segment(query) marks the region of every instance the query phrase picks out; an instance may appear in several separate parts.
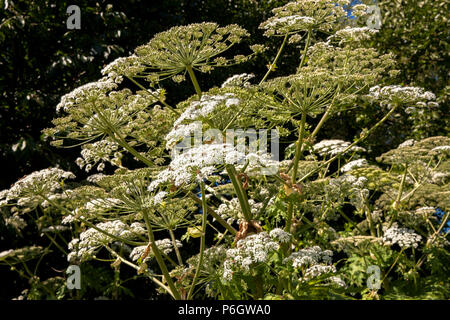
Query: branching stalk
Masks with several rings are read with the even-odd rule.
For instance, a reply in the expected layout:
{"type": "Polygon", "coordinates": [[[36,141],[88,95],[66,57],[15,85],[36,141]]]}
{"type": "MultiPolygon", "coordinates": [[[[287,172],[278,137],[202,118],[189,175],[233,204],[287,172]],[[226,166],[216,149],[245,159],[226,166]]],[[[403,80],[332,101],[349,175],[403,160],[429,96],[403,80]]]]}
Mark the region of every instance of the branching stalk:
{"type": "Polygon", "coordinates": [[[207,222],[207,209],[206,202],[205,185],[203,181],[200,183],[202,198],[202,231],[200,247],[199,259],[196,267],[196,271],[189,291],[187,296],[187,300],[191,300],[193,292],[202,266],[205,247],[206,228],[207,222]]]}
{"type": "Polygon", "coordinates": [[[229,164],[230,165],[226,165],[226,169],[232,183],[235,191],[239,200],[244,217],[246,221],[251,221],[252,217],[251,211],[247,196],[245,191],[238,177],[236,170],[234,166],[229,164]]]}
{"type": "Polygon", "coordinates": [[[175,286],[173,280],[172,280],[166,265],[156,244],[152,227],[148,217],[148,212],[144,209],[143,214],[144,218],[147,228],[148,235],[151,248],[157,262],[172,293],[176,300],[182,300],[179,292],[175,286]]]}

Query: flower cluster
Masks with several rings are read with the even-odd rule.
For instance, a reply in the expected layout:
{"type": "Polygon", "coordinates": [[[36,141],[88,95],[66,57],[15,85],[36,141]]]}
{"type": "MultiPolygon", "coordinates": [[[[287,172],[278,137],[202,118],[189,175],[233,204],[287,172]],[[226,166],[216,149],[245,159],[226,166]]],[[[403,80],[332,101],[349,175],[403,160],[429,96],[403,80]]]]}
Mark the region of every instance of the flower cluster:
{"type": "MultiPolygon", "coordinates": [[[[130,257],[132,261],[136,261],[143,256],[146,251],[148,252],[147,256],[144,260],[143,262],[150,260],[150,258],[154,256],[153,252],[150,246],[146,245],[148,246],[142,246],[134,247],[130,254],[130,257]]],[[[172,252],[174,248],[174,244],[173,243],[170,239],[166,238],[167,239],[157,240],[156,239],[155,244],[158,248],[161,251],[166,255],[172,252]]],[[[181,248],[182,247],[182,243],[178,240],[176,240],[176,244],[177,248],[181,248]]]]}
{"type": "MultiPolygon", "coordinates": [[[[217,270],[222,264],[226,256],[227,249],[221,245],[220,246],[216,246],[208,248],[204,251],[203,255],[202,272],[214,273],[218,271],[217,270]]],[[[197,266],[199,257],[200,256],[196,255],[187,260],[190,268],[193,268],[197,266]]]]}
{"type": "Polygon", "coordinates": [[[237,105],[241,102],[233,93],[225,93],[222,95],[203,95],[199,100],[193,101],[174,123],[173,128],[167,135],[165,138],[166,142],[166,147],[170,149],[174,147],[177,142],[184,138],[190,138],[192,134],[201,134],[202,125],[200,121],[191,122],[187,124],[183,124],[187,121],[203,120],[220,106],[224,106],[226,108],[237,105]]]}
{"type": "Polygon", "coordinates": [[[260,263],[266,262],[268,260],[270,253],[271,253],[279,249],[279,243],[275,239],[265,232],[260,232],[260,233],[252,235],[238,241],[235,248],[226,250],[226,256],[227,258],[224,262],[223,280],[230,281],[233,279],[233,273],[241,271],[246,272],[250,271],[250,266],[260,263]]]}
{"type": "MultiPolygon", "coordinates": [[[[313,151],[317,153],[322,156],[335,156],[344,152],[350,145],[350,143],[342,140],[336,139],[331,140],[323,140],[316,144],[312,146],[313,151]]],[[[364,152],[365,150],[364,148],[356,146],[353,146],[345,152],[364,152]]]]}
{"type": "Polygon", "coordinates": [[[347,43],[357,43],[369,40],[372,36],[378,32],[378,30],[366,27],[357,28],[347,27],[346,28],[339,30],[332,36],[330,36],[330,39],[338,39],[340,45],[347,43]]]}
{"type": "MultiPolygon", "coordinates": [[[[107,245],[115,240],[111,237],[93,228],[90,228],[80,234],[79,238],[74,238],[68,245],[68,249],[71,250],[67,258],[69,262],[76,261],[80,262],[90,259],[101,246],[107,245]]],[[[112,221],[104,222],[96,224],[96,227],[113,236],[127,239],[131,239],[145,232],[141,223],[135,222],[129,226],[119,220],[112,221]]]]}
{"type": "Polygon", "coordinates": [[[378,86],[371,87],[370,90],[369,97],[389,106],[393,103],[410,104],[415,104],[417,107],[436,106],[436,102],[432,101],[436,99],[435,95],[429,91],[424,91],[424,89],[419,87],[406,87],[398,85],[394,85],[386,86],[382,87],[377,85],[378,86]]]}
{"type": "Polygon", "coordinates": [[[241,73],[243,74],[238,74],[226,79],[221,86],[221,88],[230,87],[249,87],[250,85],[249,80],[253,78],[254,78],[254,74],[241,73]]]}
{"type": "Polygon", "coordinates": [[[276,229],[272,229],[269,233],[269,236],[274,239],[281,243],[288,243],[291,241],[292,237],[293,236],[289,233],[280,228],[274,228],[276,229]]]}
{"type": "MultiPolygon", "coordinates": [[[[342,7],[350,4],[350,0],[344,0],[333,1],[329,0],[298,0],[290,2],[283,6],[272,10],[274,16],[270,18],[261,24],[260,28],[266,30],[264,35],[269,36],[290,34],[302,31],[307,31],[313,29],[328,32],[338,27],[337,21],[346,16],[346,12],[342,7]]],[[[364,13],[360,11],[354,13],[358,15],[364,13]]]]}
{"type": "Polygon", "coordinates": [[[298,268],[309,267],[320,264],[320,263],[331,264],[332,260],[332,256],[333,254],[331,250],[323,250],[318,246],[315,246],[303,249],[296,252],[294,252],[288,257],[284,259],[283,263],[290,263],[294,268],[298,268]]]}
{"type": "Polygon", "coordinates": [[[102,96],[104,96],[113,89],[117,88],[117,84],[110,79],[105,77],[95,82],[88,83],[77,88],[71,92],[63,96],[60,101],[56,107],[57,113],[62,109],[66,112],[70,112],[71,109],[79,105],[80,102],[91,102],[97,99],[102,96]]]}
{"type": "Polygon", "coordinates": [[[159,173],[156,179],[151,182],[147,191],[152,191],[162,184],[170,183],[177,187],[185,184],[189,184],[195,181],[201,181],[216,172],[219,166],[229,164],[239,164],[242,168],[247,162],[249,171],[259,168],[273,168],[277,166],[277,161],[271,160],[267,154],[260,155],[255,153],[250,153],[246,155],[245,153],[237,150],[232,144],[204,144],[190,148],[178,155],[174,157],[168,167],[159,173]]]}
{"type": "MultiPolygon", "coordinates": [[[[238,198],[234,198],[230,200],[224,200],[219,206],[215,212],[223,218],[227,220],[227,223],[231,224],[235,221],[239,222],[244,218],[240,204],[238,198]]],[[[252,199],[248,199],[248,204],[249,202],[251,212],[253,217],[255,217],[259,214],[262,207],[263,207],[263,203],[259,203],[252,199]]]]}
{"type": "Polygon", "coordinates": [[[225,27],[220,27],[215,23],[199,23],[174,27],[167,31],[156,34],[153,39],[145,45],[136,48],[135,53],[142,64],[151,70],[142,73],[147,75],[147,79],[151,81],[158,81],[167,78],[172,77],[174,81],[182,81],[184,78],[184,73],[190,68],[198,70],[202,72],[208,72],[217,66],[225,66],[233,63],[246,61],[248,57],[242,56],[237,56],[233,59],[228,59],[220,55],[225,51],[235,44],[241,42],[242,38],[248,36],[247,31],[236,25],[229,25],[225,27]]]}
{"type": "Polygon", "coordinates": [[[431,160],[437,155],[450,156],[449,152],[445,151],[446,146],[450,145],[450,138],[443,136],[428,137],[420,141],[408,140],[398,146],[400,147],[388,151],[377,158],[377,161],[390,164],[402,164],[422,162],[426,162],[431,160]]]}
{"type": "Polygon", "coordinates": [[[87,144],[82,147],[81,158],[77,158],[76,163],[80,168],[85,167],[86,172],[89,172],[93,166],[100,162],[97,167],[97,171],[103,171],[105,167],[105,162],[120,166],[120,159],[122,158],[122,154],[118,152],[119,146],[116,142],[107,139],[103,139],[98,141],[91,144],[87,144]]]}
{"type": "Polygon", "coordinates": [[[356,168],[360,168],[368,165],[368,163],[366,159],[358,159],[349,162],[346,164],[341,168],[341,172],[345,173],[350,171],[356,168]]]}
{"type": "Polygon", "coordinates": [[[27,205],[36,205],[43,202],[48,197],[62,188],[61,182],[67,179],[74,179],[75,175],[71,172],[56,168],[49,168],[38,171],[36,171],[22,178],[12,185],[12,186],[9,190],[5,190],[0,193],[0,206],[7,204],[9,200],[18,200],[18,205],[22,206],[27,205]]]}
{"type": "Polygon", "coordinates": [[[122,57],[118,58],[106,66],[101,70],[102,75],[110,79],[115,83],[121,83],[123,80],[123,76],[131,78],[139,74],[145,70],[145,68],[140,62],[139,58],[136,55],[132,55],[128,57],[122,57]]]}
{"type": "Polygon", "coordinates": [[[398,244],[402,248],[408,248],[412,247],[417,248],[418,244],[421,240],[422,237],[414,232],[414,230],[407,228],[401,228],[395,224],[390,228],[385,230],[383,237],[383,242],[388,245],[398,244]]]}

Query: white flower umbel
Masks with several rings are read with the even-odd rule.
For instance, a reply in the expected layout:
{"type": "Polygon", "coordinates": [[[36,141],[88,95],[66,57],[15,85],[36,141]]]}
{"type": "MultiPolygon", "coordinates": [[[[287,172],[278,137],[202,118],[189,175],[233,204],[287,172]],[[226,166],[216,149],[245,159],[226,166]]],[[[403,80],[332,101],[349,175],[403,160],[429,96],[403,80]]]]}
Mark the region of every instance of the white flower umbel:
{"type": "Polygon", "coordinates": [[[214,144],[206,144],[195,146],[175,156],[167,168],[159,173],[157,177],[148,187],[148,191],[153,191],[159,186],[166,183],[170,183],[177,187],[195,182],[199,182],[211,175],[224,165],[231,164],[237,164],[237,168],[242,168],[247,162],[247,173],[257,168],[263,168],[272,167],[279,162],[270,160],[267,154],[260,155],[253,153],[247,155],[239,150],[231,144],[214,144]]]}
{"type": "Polygon", "coordinates": [[[67,94],[62,97],[60,103],[56,107],[57,113],[62,109],[65,111],[69,111],[69,109],[75,106],[79,103],[83,101],[88,101],[91,99],[97,99],[101,96],[103,96],[108,92],[118,87],[111,79],[105,77],[95,82],[88,83],[84,85],[77,88],[71,92],[67,94]]]}
{"type": "Polygon", "coordinates": [[[245,158],[245,155],[239,152],[230,144],[205,144],[189,149],[178,155],[172,160],[167,169],[160,172],[155,180],[154,179],[147,190],[152,191],[160,185],[166,183],[172,183],[177,187],[183,184],[188,184],[196,180],[201,180],[214,172],[219,164],[231,164],[236,162],[236,159],[241,159],[245,158]]]}
{"type": "Polygon", "coordinates": [[[281,7],[276,8],[272,10],[274,15],[260,25],[260,28],[266,30],[264,34],[265,36],[292,34],[301,31],[307,31],[313,29],[321,31],[329,32],[335,28],[339,27],[337,22],[346,17],[346,12],[343,8],[344,5],[348,5],[350,1],[346,0],[299,0],[292,1],[281,7]]]}
{"type": "Polygon", "coordinates": [[[398,148],[407,147],[413,146],[416,141],[413,139],[410,139],[406,140],[398,146],[398,148]]]}
{"type": "Polygon", "coordinates": [[[134,54],[128,57],[122,57],[118,58],[103,68],[101,71],[102,74],[115,83],[121,83],[123,80],[123,76],[132,77],[140,73],[145,70],[145,66],[143,66],[138,57],[134,54]]]}
{"type": "Polygon", "coordinates": [[[222,88],[229,87],[249,87],[250,85],[249,80],[253,78],[254,78],[254,74],[253,74],[241,73],[243,74],[238,74],[231,77],[226,80],[221,86],[222,88]]]}
{"type": "Polygon", "coordinates": [[[74,222],[78,219],[85,219],[90,216],[94,216],[97,214],[104,214],[104,213],[118,208],[125,203],[122,200],[114,198],[97,198],[89,201],[72,211],[73,212],[62,219],[62,224],[69,224],[74,222]]]}
{"type": "Polygon", "coordinates": [[[332,284],[337,285],[335,286],[346,288],[347,286],[344,280],[337,276],[332,276],[328,278],[328,281],[332,284]]]}
{"type": "Polygon", "coordinates": [[[436,151],[444,153],[445,152],[450,152],[450,147],[449,145],[445,145],[443,146],[439,146],[435,147],[430,151],[436,151]]]}
{"type": "Polygon", "coordinates": [[[117,165],[122,157],[122,153],[118,152],[119,146],[117,143],[108,139],[104,139],[95,142],[91,144],[86,144],[82,146],[81,154],[82,158],[76,158],[76,164],[81,168],[85,167],[87,172],[95,165],[100,162],[97,168],[98,171],[103,171],[106,161],[114,165],[117,165]]]}
{"type": "Polygon", "coordinates": [[[414,247],[416,249],[422,237],[414,232],[414,230],[406,228],[399,228],[395,223],[392,227],[384,231],[383,242],[388,245],[392,245],[397,243],[400,247],[404,249],[414,247]]]}
{"type": "Polygon", "coordinates": [[[358,159],[347,163],[341,168],[341,172],[344,173],[350,171],[354,169],[363,167],[368,165],[368,163],[366,159],[358,159]]]}
{"type": "MultiPolygon", "coordinates": [[[[428,106],[423,102],[429,102],[436,99],[436,96],[432,92],[428,91],[424,91],[424,89],[419,87],[405,87],[398,85],[393,85],[381,87],[377,85],[371,88],[370,89],[369,98],[371,98],[381,102],[382,104],[386,104],[388,107],[392,107],[392,103],[398,103],[411,104],[415,103],[417,107],[428,106]]],[[[432,103],[435,105],[435,102],[432,103]]]]}
{"type": "Polygon", "coordinates": [[[201,137],[202,133],[202,121],[206,118],[219,107],[223,107],[228,108],[232,106],[239,105],[240,101],[233,93],[225,93],[221,95],[204,95],[198,100],[192,102],[174,123],[173,128],[165,137],[166,143],[166,148],[170,150],[179,142],[184,138],[190,139],[194,133],[194,139],[196,136],[201,137]]]}
{"type": "Polygon", "coordinates": [[[306,269],[304,276],[305,280],[308,279],[314,278],[320,276],[324,274],[334,273],[336,272],[336,268],[334,266],[330,265],[313,265],[313,266],[306,269]]]}
{"type": "MultiPolygon", "coordinates": [[[[102,245],[106,245],[116,240],[115,239],[93,228],[89,228],[89,229],[81,233],[79,238],[73,239],[68,245],[68,249],[72,251],[68,254],[68,261],[73,262],[78,261],[78,262],[87,260],[92,257],[95,253],[102,245]]],[[[132,228],[119,220],[110,221],[96,224],[96,227],[112,235],[127,239],[131,239],[137,236],[140,233],[145,233],[140,230],[135,228],[132,228]],[[139,233],[135,232],[139,230],[139,233]]]]}
{"type": "MultiPolygon", "coordinates": [[[[144,262],[151,259],[154,255],[152,250],[151,247],[145,246],[139,246],[134,248],[130,254],[130,258],[132,261],[136,261],[141,257],[142,257],[145,251],[148,250],[148,255],[144,261],[144,262]]],[[[173,242],[169,239],[168,238],[164,239],[155,241],[155,243],[159,250],[161,250],[164,254],[168,254],[173,251],[174,247],[173,246],[173,242]]],[[[177,248],[181,248],[182,247],[182,243],[178,240],[176,240],[176,244],[177,248]]]]}
{"type": "Polygon", "coordinates": [[[173,129],[167,134],[165,138],[166,142],[166,148],[171,149],[184,138],[188,138],[188,139],[197,133],[202,133],[202,121],[195,121],[188,124],[181,124],[175,125],[173,129]]]}
{"type": "Polygon", "coordinates": [[[49,168],[34,172],[24,177],[18,181],[8,190],[3,192],[6,196],[6,200],[19,200],[19,205],[24,205],[33,203],[37,201],[41,203],[45,201],[41,196],[49,197],[57,191],[61,189],[62,185],[61,182],[66,179],[74,179],[75,175],[71,172],[62,170],[57,168],[49,168]]]}
{"type": "Polygon", "coordinates": [[[226,252],[226,259],[224,263],[223,279],[226,281],[231,281],[233,277],[233,272],[246,272],[250,271],[250,267],[256,264],[265,262],[268,260],[271,253],[279,249],[279,243],[266,232],[260,232],[260,233],[251,235],[238,241],[235,248],[229,249],[226,252]]]}
{"type": "Polygon", "coordinates": [[[360,42],[368,40],[375,34],[379,31],[378,30],[366,27],[357,28],[359,27],[353,28],[352,28],[348,26],[345,28],[337,31],[334,35],[329,37],[329,39],[333,39],[335,38],[339,40],[340,40],[339,44],[344,44],[350,42],[360,42]]]}
{"type": "Polygon", "coordinates": [[[332,260],[332,256],[333,254],[331,250],[323,250],[318,246],[314,246],[308,248],[302,249],[296,252],[294,252],[288,257],[283,260],[283,263],[291,263],[294,268],[308,267],[323,263],[327,264],[331,264],[332,260]]]}
{"type": "Polygon", "coordinates": [[[240,100],[232,93],[226,93],[222,95],[202,95],[199,101],[192,102],[189,106],[180,116],[174,123],[174,127],[180,124],[186,120],[193,120],[200,119],[203,117],[205,117],[215,110],[219,105],[224,104],[228,106],[239,104],[240,100]]]}
{"type": "MultiPolygon", "coordinates": [[[[342,140],[336,139],[332,139],[334,140],[323,140],[313,146],[313,151],[317,153],[322,156],[334,156],[338,154],[343,152],[346,148],[350,146],[350,143],[342,140]]],[[[363,152],[366,150],[365,149],[361,147],[354,146],[348,150],[347,151],[347,152],[351,151],[358,152],[363,152]]]]}
{"type": "Polygon", "coordinates": [[[271,238],[278,240],[281,243],[288,243],[291,241],[292,235],[289,233],[280,228],[276,228],[272,230],[271,230],[269,234],[271,238]]]}
{"type": "MultiPolygon", "coordinates": [[[[231,224],[236,221],[240,224],[242,219],[244,219],[244,215],[243,215],[241,206],[239,202],[238,198],[234,198],[230,200],[224,200],[219,206],[216,211],[217,214],[227,221],[227,223],[231,224]]],[[[248,199],[249,204],[251,212],[253,217],[257,217],[260,212],[261,208],[263,207],[263,203],[258,203],[252,199],[248,199]]]]}
{"type": "Polygon", "coordinates": [[[307,30],[313,27],[317,22],[314,18],[305,16],[295,15],[291,15],[289,16],[279,17],[275,17],[269,18],[265,23],[261,24],[261,28],[266,30],[265,35],[270,36],[274,32],[281,34],[290,32],[294,32],[303,30],[307,30]]]}

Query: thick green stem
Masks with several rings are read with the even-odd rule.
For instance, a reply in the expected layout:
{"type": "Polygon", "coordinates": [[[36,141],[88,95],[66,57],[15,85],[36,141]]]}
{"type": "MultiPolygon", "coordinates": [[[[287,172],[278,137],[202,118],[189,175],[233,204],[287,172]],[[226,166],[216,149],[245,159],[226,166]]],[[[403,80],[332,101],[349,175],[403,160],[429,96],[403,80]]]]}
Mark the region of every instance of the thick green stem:
{"type": "Polygon", "coordinates": [[[294,170],[292,174],[292,183],[295,184],[296,182],[298,171],[298,166],[301,155],[305,131],[306,117],[306,113],[304,112],[303,111],[301,119],[301,123],[299,131],[299,135],[296,147],[296,151],[294,159],[294,163],[293,166],[294,170]]]}
{"type": "Polygon", "coordinates": [[[145,164],[150,167],[152,167],[155,165],[150,160],[140,154],[137,150],[132,147],[117,133],[112,133],[114,134],[110,135],[112,139],[116,141],[120,145],[128,151],[139,160],[140,160],[145,164]]]}
{"type": "Polygon", "coordinates": [[[387,277],[388,275],[392,270],[394,266],[395,266],[404,250],[405,250],[403,247],[396,257],[393,263],[389,269],[386,273],[381,281],[381,283],[383,283],[387,277]]]}
{"type": "Polygon", "coordinates": [[[251,211],[247,196],[245,191],[242,186],[241,182],[240,182],[235,168],[234,165],[226,165],[226,169],[232,183],[235,191],[239,200],[244,217],[246,221],[251,221],[252,217],[251,211]]]}
{"type": "Polygon", "coordinates": [[[182,300],[179,292],[175,286],[173,281],[170,276],[169,272],[165,263],[156,244],[152,227],[148,217],[148,214],[146,210],[144,210],[143,213],[144,218],[147,228],[150,245],[153,253],[168,285],[172,293],[176,300],[182,300]]]}
{"type": "Polygon", "coordinates": [[[202,266],[205,247],[206,228],[207,222],[207,207],[206,202],[205,185],[203,181],[202,181],[200,185],[201,189],[202,201],[202,232],[200,244],[200,250],[198,263],[197,263],[195,275],[189,291],[187,296],[187,300],[191,300],[193,292],[202,266]]]}
{"type": "Polygon", "coordinates": [[[193,70],[191,66],[186,66],[186,68],[189,74],[191,80],[194,86],[195,90],[199,97],[203,96],[202,95],[202,92],[198,83],[197,79],[193,70]]]}
{"type": "MultiPolygon", "coordinates": [[[[292,184],[295,184],[296,182],[298,171],[298,166],[300,158],[302,152],[302,148],[304,136],[306,120],[306,114],[304,111],[302,114],[301,120],[301,124],[299,130],[299,135],[296,147],[296,149],[293,166],[292,180],[292,184]]],[[[293,204],[291,199],[288,208],[287,219],[285,228],[286,232],[290,232],[291,224],[292,226],[293,210],[293,204]]]]}
{"type": "Polygon", "coordinates": [[[398,213],[398,208],[400,204],[403,192],[407,174],[408,170],[407,165],[405,165],[404,173],[403,173],[401,182],[399,188],[397,197],[392,206],[394,210],[394,214],[391,218],[388,228],[390,228],[395,220],[396,220],[398,213]]]}
{"type": "Polygon", "coordinates": [[[365,208],[366,217],[368,222],[369,228],[371,235],[372,236],[376,237],[376,231],[375,229],[371,211],[369,210],[368,201],[366,201],[365,208]]]}

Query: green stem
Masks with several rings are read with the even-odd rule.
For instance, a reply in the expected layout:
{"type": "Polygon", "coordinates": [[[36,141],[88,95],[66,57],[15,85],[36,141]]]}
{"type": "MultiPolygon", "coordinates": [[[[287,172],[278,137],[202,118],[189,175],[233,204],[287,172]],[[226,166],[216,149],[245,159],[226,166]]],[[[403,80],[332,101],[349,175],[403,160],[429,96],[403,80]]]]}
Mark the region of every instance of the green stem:
{"type": "Polygon", "coordinates": [[[307,52],[308,49],[310,45],[311,39],[311,35],[312,31],[310,30],[308,30],[307,38],[304,50],[303,51],[302,58],[299,66],[297,70],[297,72],[302,68],[306,60],[307,52]]]}
{"type": "Polygon", "coordinates": [[[189,74],[191,80],[194,86],[196,92],[200,99],[201,95],[202,97],[202,92],[198,83],[197,79],[193,70],[191,66],[186,66],[186,68],[189,74]]]}
{"type": "Polygon", "coordinates": [[[287,32],[280,47],[274,60],[270,65],[268,70],[262,79],[259,84],[260,85],[265,81],[271,72],[271,71],[275,69],[276,64],[287,41],[288,35],[289,35],[287,32]]]}
{"type": "Polygon", "coordinates": [[[312,133],[311,134],[311,138],[314,138],[318,133],[321,128],[328,118],[331,111],[334,105],[335,100],[338,95],[339,95],[340,91],[340,84],[339,84],[333,97],[333,98],[319,122],[312,133]]]}
{"type": "Polygon", "coordinates": [[[385,275],[381,281],[381,283],[383,283],[387,277],[389,273],[390,273],[400,257],[401,254],[403,253],[404,249],[403,247],[400,252],[398,254],[395,260],[385,275]]]}
{"type": "Polygon", "coordinates": [[[107,133],[111,138],[141,161],[150,167],[153,167],[154,165],[152,162],[143,156],[136,150],[129,145],[124,138],[122,138],[120,134],[118,132],[104,116],[100,110],[94,105],[96,104],[92,104],[94,109],[98,115],[101,120],[106,124],[109,129],[107,133]]]}
{"type": "MultiPolygon", "coordinates": [[[[298,171],[298,166],[300,158],[302,152],[302,148],[304,136],[306,119],[306,114],[304,111],[302,114],[301,120],[301,124],[299,130],[299,135],[296,147],[296,149],[293,166],[292,180],[292,184],[295,184],[296,182],[298,171]]],[[[290,200],[288,207],[287,219],[285,228],[286,232],[290,232],[291,224],[292,226],[293,210],[293,200],[290,200]]]]}
{"type": "Polygon", "coordinates": [[[181,300],[180,294],[175,286],[173,281],[170,276],[169,272],[165,263],[156,244],[152,227],[148,217],[148,213],[145,209],[143,212],[144,219],[147,227],[148,235],[152,251],[163,274],[165,279],[166,280],[171,291],[176,300],[181,300]]]}
{"type": "Polygon", "coordinates": [[[136,81],[131,77],[127,77],[127,78],[140,88],[143,90],[147,91],[149,93],[154,97],[157,98],[160,103],[161,103],[174,113],[180,116],[180,113],[174,108],[168,104],[159,97],[155,96],[155,94],[150,90],[146,88],[136,81]]]}
{"type": "Polygon", "coordinates": [[[302,151],[305,129],[306,117],[306,113],[304,112],[303,111],[301,119],[301,123],[299,131],[299,135],[297,143],[295,156],[294,159],[294,164],[293,166],[294,170],[292,174],[292,183],[295,184],[296,182],[298,171],[298,166],[302,151]]]}
{"type": "Polygon", "coordinates": [[[366,217],[368,222],[369,228],[371,235],[372,236],[376,237],[376,231],[374,227],[374,223],[372,217],[371,211],[369,209],[368,205],[368,201],[366,201],[365,208],[366,217]]]}
{"type": "Polygon", "coordinates": [[[239,200],[244,217],[246,221],[251,221],[252,218],[251,211],[246,193],[242,186],[241,182],[239,181],[235,167],[232,165],[228,164],[227,166],[226,164],[226,169],[232,183],[235,191],[239,200]]]}
{"type": "Polygon", "coordinates": [[[172,229],[170,229],[168,230],[170,235],[177,258],[179,265],[183,265],[183,261],[182,260],[181,255],[178,248],[176,244],[176,241],[175,236],[172,229]]]}
{"type": "MultiPolygon", "coordinates": [[[[207,206],[206,206],[208,213],[224,227],[234,235],[237,233],[237,230],[235,229],[231,226],[213,210],[211,207],[207,206]]],[[[191,192],[188,194],[190,198],[198,204],[202,205],[202,203],[200,199],[195,195],[191,192]]]]}
{"type": "Polygon", "coordinates": [[[189,291],[187,296],[187,300],[191,300],[193,292],[202,266],[205,247],[206,228],[207,222],[207,207],[206,202],[205,185],[203,181],[202,181],[200,185],[201,189],[202,201],[202,232],[200,244],[200,250],[199,259],[196,267],[196,271],[189,291]]]}
{"type": "Polygon", "coordinates": [[[356,140],[341,152],[331,158],[327,161],[323,163],[315,169],[311,171],[298,180],[301,182],[322,169],[335,160],[344,154],[350,149],[365,139],[378,127],[389,118],[390,115],[395,111],[398,106],[397,103],[384,117],[364,134],[363,134],[356,140]]]}
{"type": "Polygon", "coordinates": [[[68,254],[57,242],[55,239],[46,233],[44,233],[50,240],[63,254],[67,256],[68,254]]]}
{"type": "MultiPolygon", "coordinates": [[[[127,265],[135,269],[135,270],[139,270],[140,269],[139,266],[136,265],[125,259],[113,250],[107,246],[105,246],[106,249],[117,258],[122,262],[127,265]]],[[[150,273],[146,272],[148,277],[154,282],[158,285],[164,289],[175,299],[175,297],[169,288],[157,279],[149,274],[150,273]]]]}
{"type": "Polygon", "coordinates": [[[395,201],[394,200],[393,206],[394,212],[394,216],[391,217],[391,220],[388,226],[388,228],[390,228],[395,220],[396,220],[398,213],[398,208],[400,204],[402,196],[405,183],[408,170],[407,169],[407,165],[405,165],[404,173],[403,173],[401,182],[399,187],[398,194],[395,201]]]}

